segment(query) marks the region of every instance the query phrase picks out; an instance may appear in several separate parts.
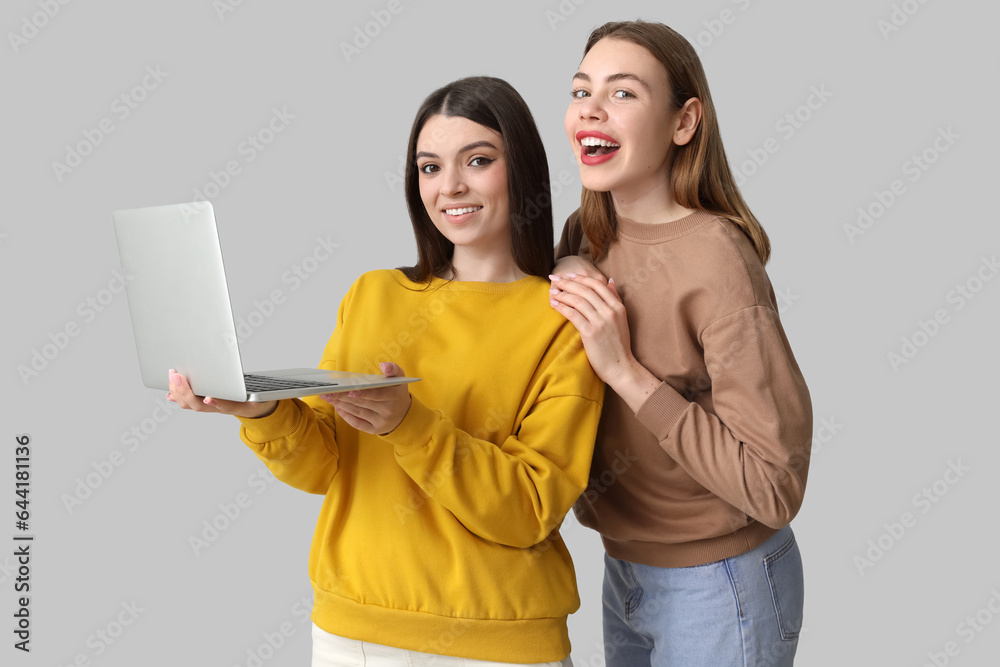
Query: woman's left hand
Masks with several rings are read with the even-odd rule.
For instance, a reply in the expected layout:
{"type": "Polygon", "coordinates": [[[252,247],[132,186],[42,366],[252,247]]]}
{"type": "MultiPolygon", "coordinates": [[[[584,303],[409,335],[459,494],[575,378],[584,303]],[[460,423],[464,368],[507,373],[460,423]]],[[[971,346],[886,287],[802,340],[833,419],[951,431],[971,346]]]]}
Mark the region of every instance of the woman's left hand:
{"type": "Polygon", "coordinates": [[[630,334],[625,307],[612,279],[606,282],[594,278],[570,273],[562,277],[552,275],[551,306],[573,323],[580,334],[590,363],[597,375],[618,393],[635,411],[661,382],[634,358],[631,347],[630,334]]]}
{"type": "MultiPolygon", "coordinates": [[[[339,415],[350,425],[360,431],[377,435],[384,435],[395,429],[404,418],[409,408],[411,401],[408,387],[404,384],[389,387],[324,394],[319,396],[334,407],[339,415]]],[[[399,377],[404,375],[402,369],[395,363],[385,362],[380,364],[380,369],[385,377],[399,377]]]]}

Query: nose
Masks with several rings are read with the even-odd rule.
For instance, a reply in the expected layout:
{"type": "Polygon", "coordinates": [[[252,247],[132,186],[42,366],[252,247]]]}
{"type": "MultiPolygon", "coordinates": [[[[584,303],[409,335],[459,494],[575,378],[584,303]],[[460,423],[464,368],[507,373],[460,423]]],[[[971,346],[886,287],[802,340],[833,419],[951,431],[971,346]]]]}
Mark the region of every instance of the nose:
{"type": "Polygon", "coordinates": [[[607,114],[603,106],[596,97],[592,96],[581,99],[578,108],[579,116],[581,120],[592,120],[603,121],[607,119],[607,114]]]}
{"type": "Polygon", "coordinates": [[[461,170],[451,169],[445,172],[440,182],[440,190],[441,195],[449,197],[456,197],[468,191],[467,185],[464,182],[461,170]]]}

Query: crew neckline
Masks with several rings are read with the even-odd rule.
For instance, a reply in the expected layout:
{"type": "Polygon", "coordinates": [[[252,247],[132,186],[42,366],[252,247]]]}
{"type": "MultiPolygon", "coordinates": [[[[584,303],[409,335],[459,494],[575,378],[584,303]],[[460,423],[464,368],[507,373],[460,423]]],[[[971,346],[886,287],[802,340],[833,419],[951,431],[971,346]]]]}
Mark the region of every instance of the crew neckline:
{"type": "Polygon", "coordinates": [[[715,220],[718,216],[710,212],[698,209],[687,215],[672,221],[660,223],[640,223],[620,215],[617,216],[619,238],[625,238],[635,241],[646,243],[654,243],[673,239],[687,234],[715,220]]]}
{"type": "Polygon", "coordinates": [[[536,281],[544,281],[541,277],[531,275],[507,282],[496,282],[452,280],[432,276],[427,282],[413,282],[398,269],[393,270],[397,275],[397,279],[406,284],[417,288],[438,289],[443,288],[453,290],[501,294],[508,294],[520,291],[536,281]]]}

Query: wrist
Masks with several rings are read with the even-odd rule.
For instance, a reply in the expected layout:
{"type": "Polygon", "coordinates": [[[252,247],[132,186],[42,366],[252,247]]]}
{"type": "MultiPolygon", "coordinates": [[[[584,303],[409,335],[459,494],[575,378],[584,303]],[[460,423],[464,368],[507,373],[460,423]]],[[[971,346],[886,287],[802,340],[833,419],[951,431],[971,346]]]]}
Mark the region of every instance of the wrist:
{"type": "Polygon", "coordinates": [[[631,358],[623,371],[606,382],[629,406],[636,413],[661,384],[661,380],[654,375],[635,359],[631,358]]]}
{"type": "Polygon", "coordinates": [[[248,414],[239,415],[247,418],[256,419],[269,416],[274,413],[278,405],[278,401],[274,400],[260,403],[248,403],[248,414]]]}

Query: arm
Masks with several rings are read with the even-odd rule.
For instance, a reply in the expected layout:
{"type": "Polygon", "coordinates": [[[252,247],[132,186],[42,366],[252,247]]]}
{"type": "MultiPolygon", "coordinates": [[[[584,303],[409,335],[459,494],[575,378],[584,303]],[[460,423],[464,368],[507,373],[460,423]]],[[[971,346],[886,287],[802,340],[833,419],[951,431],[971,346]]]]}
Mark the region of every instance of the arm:
{"type": "Polygon", "coordinates": [[[697,403],[688,401],[668,384],[662,382],[635,415],[656,436],[664,450],[698,482],[751,517],[775,529],[789,524],[798,511],[803,500],[811,448],[812,410],[807,387],[789,347],[776,312],[767,306],[752,306],[716,322],[703,332],[705,359],[711,381],[714,415],[697,403]]]}
{"type": "Polygon", "coordinates": [[[738,311],[710,325],[701,335],[710,380],[715,414],[688,400],[640,364],[633,356],[625,310],[613,286],[586,277],[555,281],[562,290],[553,297],[553,307],[573,322],[579,330],[594,369],[633,410],[638,418],[658,439],[662,448],[700,484],[753,518],[773,528],[788,524],[800,508],[804,492],[811,442],[812,416],[808,391],[787,342],[776,312],[767,306],[755,306],[738,311]]]}
{"type": "Polygon", "coordinates": [[[275,413],[258,419],[241,418],[240,438],[279,480],[295,488],[314,494],[325,494],[338,470],[338,451],[336,441],[336,424],[332,408],[317,397],[307,397],[303,399],[287,399],[279,401],[275,413]]]}
{"type": "MultiPolygon", "coordinates": [[[[309,493],[326,494],[339,468],[339,452],[337,444],[337,425],[334,408],[317,395],[300,399],[279,400],[273,414],[257,419],[241,418],[240,436],[243,441],[272,472],[276,478],[289,485],[309,493]]],[[[348,310],[356,291],[356,282],[348,291],[339,307],[335,329],[326,346],[319,368],[336,371],[340,336],[344,328],[348,310]]]]}
{"type": "Polygon", "coordinates": [[[396,429],[382,438],[393,446],[397,462],[428,496],[450,511],[471,532],[487,540],[514,547],[527,548],[544,540],[560,523],[569,509],[586,487],[601,406],[600,400],[581,396],[554,396],[534,404],[515,435],[509,436],[499,447],[491,442],[475,438],[457,427],[450,418],[425,406],[415,398],[406,417],[396,429]]]}
{"type": "MultiPolygon", "coordinates": [[[[389,388],[335,395],[328,398],[344,419],[359,429],[379,436],[393,449],[396,461],[428,497],[451,512],[472,533],[497,543],[524,548],[540,543],[556,528],[587,484],[604,388],[593,373],[574,329],[564,324],[541,359],[519,407],[509,406],[516,411],[513,422],[515,432],[499,444],[472,436],[442,412],[431,409],[404,389],[398,393],[389,388]]],[[[384,364],[383,373],[402,374],[395,364],[384,364]]]]}
{"type": "Polygon", "coordinates": [[[311,493],[325,494],[337,469],[335,426],[331,409],[322,402],[312,397],[306,399],[312,406],[297,399],[261,402],[238,402],[194,395],[187,380],[172,370],[169,376],[171,391],[166,397],[185,409],[197,412],[229,414],[238,417],[242,424],[240,434],[242,439],[278,478],[292,486],[311,493]]]}

